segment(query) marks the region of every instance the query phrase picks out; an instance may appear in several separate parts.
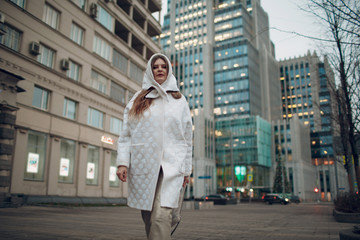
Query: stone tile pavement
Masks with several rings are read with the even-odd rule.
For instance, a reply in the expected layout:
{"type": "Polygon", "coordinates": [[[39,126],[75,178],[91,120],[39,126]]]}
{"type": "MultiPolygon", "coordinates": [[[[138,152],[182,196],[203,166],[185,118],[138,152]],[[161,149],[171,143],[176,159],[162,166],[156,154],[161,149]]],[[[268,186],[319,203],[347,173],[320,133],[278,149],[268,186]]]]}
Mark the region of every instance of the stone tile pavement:
{"type": "MultiPolygon", "coordinates": [[[[352,228],[354,224],[348,223],[337,223],[332,215],[332,205],[321,203],[305,203],[284,205],[268,205],[261,203],[242,203],[235,205],[216,205],[210,209],[192,210],[184,209],[182,213],[182,220],[172,239],[175,240],[185,239],[190,240],[271,240],[304,240],[339,239],[339,231],[352,228]]],[[[135,240],[146,239],[139,211],[125,207],[57,207],[35,206],[25,206],[17,208],[0,208],[0,239],[34,239],[38,240],[45,239],[76,239],[80,240],[87,239],[102,239],[135,240]]]]}

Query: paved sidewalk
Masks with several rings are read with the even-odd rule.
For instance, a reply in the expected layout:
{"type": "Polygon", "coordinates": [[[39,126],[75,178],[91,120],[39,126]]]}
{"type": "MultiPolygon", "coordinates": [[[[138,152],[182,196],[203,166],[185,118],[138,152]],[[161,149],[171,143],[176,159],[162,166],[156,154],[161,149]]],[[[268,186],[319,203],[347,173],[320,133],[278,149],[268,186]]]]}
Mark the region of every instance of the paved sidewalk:
{"type": "MultiPolygon", "coordinates": [[[[339,231],[351,228],[356,224],[346,223],[339,223],[334,220],[331,204],[311,204],[307,203],[283,205],[266,205],[262,203],[240,203],[242,204],[222,206],[215,205],[213,209],[189,210],[183,210],[182,221],[174,235],[173,240],[185,239],[190,240],[266,240],[304,240],[339,239],[339,231]]],[[[125,207],[73,207],[69,208],[59,207],[47,207],[26,206],[18,208],[0,208],[0,239],[34,239],[38,240],[45,239],[102,239],[135,240],[146,239],[139,211],[125,207]]]]}

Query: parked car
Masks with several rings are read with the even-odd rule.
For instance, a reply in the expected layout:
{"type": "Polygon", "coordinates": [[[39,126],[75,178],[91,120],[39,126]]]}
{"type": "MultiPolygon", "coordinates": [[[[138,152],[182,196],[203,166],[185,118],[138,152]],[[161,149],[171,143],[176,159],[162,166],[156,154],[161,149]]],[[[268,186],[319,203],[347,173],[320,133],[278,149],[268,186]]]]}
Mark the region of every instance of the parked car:
{"type": "Polygon", "coordinates": [[[283,196],[280,194],[265,194],[267,195],[263,196],[263,201],[268,204],[279,203],[285,205],[289,203],[289,199],[287,197],[283,196]]]}
{"type": "Polygon", "coordinates": [[[225,205],[227,203],[228,199],[228,198],[221,194],[210,194],[212,195],[207,195],[202,197],[202,200],[205,201],[213,201],[215,205],[225,205]]]}

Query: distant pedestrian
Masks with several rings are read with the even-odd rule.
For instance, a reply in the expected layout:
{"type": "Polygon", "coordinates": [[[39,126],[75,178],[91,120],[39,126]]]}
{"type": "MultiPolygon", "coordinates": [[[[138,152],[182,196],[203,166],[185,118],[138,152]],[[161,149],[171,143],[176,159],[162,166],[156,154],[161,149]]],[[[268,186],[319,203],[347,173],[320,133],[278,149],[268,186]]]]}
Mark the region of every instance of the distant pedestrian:
{"type": "Polygon", "coordinates": [[[178,207],[179,197],[181,188],[187,184],[192,170],[192,122],[188,104],[185,98],[179,91],[169,60],[165,55],[158,53],[152,56],[148,62],[142,85],[142,90],[136,93],[127,105],[124,112],[124,125],[118,141],[117,175],[122,182],[128,181],[128,206],[140,209],[145,226],[147,238],[153,240],[171,239],[172,210],[178,207]]]}

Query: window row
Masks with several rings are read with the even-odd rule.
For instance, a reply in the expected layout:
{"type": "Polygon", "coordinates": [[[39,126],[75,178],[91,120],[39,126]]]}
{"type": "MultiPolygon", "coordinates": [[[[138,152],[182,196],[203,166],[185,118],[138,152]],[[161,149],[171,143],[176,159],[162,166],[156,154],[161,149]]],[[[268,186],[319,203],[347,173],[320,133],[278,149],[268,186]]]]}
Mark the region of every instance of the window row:
{"type": "MultiPolygon", "coordinates": [[[[33,94],[32,105],[33,106],[42,110],[49,111],[49,102],[51,93],[50,91],[39,86],[35,86],[33,94]]],[[[91,107],[89,107],[87,117],[87,124],[97,128],[104,129],[104,121],[105,113],[101,111],[91,107]]],[[[63,117],[73,120],[77,120],[77,116],[79,103],[69,98],[65,97],[63,107],[63,117]]],[[[122,126],[122,120],[116,117],[112,116],[110,118],[110,127],[109,131],[114,134],[120,135],[120,133],[122,126]]]]}
{"type": "MultiPolygon", "coordinates": [[[[135,64],[131,62],[130,69],[128,69],[128,63],[129,59],[117,50],[112,48],[111,44],[100,36],[95,35],[93,41],[93,52],[108,61],[112,62],[113,66],[134,80],[142,83],[143,70],[135,64]]],[[[5,22],[4,26],[5,34],[0,36],[0,44],[4,45],[16,51],[19,51],[22,32],[5,22]]],[[[39,52],[36,53],[38,62],[50,68],[54,68],[55,56],[56,51],[50,47],[40,42],[40,47],[39,52]]],[[[59,18],[60,12],[55,9],[49,4],[44,5],[43,21],[51,27],[58,30],[59,18]]],[[[70,39],[77,44],[81,46],[84,46],[85,29],[73,21],[70,30],[70,39]]],[[[82,66],[69,58],[70,65],[66,68],[68,77],[78,81],[80,77],[79,73],[82,66]]],[[[100,8],[98,16],[100,22],[112,22],[103,10],[100,8]]],[[[24,7],[24,1],[12,1],[21,7],[24,7]]],[[[79,6],[85,3],[82,1],[75,1],[79,6]]]]}
{"type": "MultiPolygon", "coordinates": [[[[46,134],[34,131],[29,131],[28,134],[25,164],[24,180],[37,181],[43,181],[45,174],[45,168],[47,152],[48,135],[46,134]]],[[[74,177],[79,156],[77,156],[78,149],[78,145],[76,141],[62,138],[60,141],[60,156],[58,160],[59,162],[58,166],[57,177],[59,183],[74,183],[74,177]]],[[[87,147],[86,174],[85,176],[87,185],[96,185],[100,184],[100,178],[101,172],[99,171],[101,160],[100,147],[89,145],[87,147]]],[[[109,186],[114,187],[119,187],[119,181],[116,175],[117,166],[116,165],[116,159],[117,155],[116,151],[111,151],[109,171],[109,175],[103,178],[108,178],[109,186]]]]}

